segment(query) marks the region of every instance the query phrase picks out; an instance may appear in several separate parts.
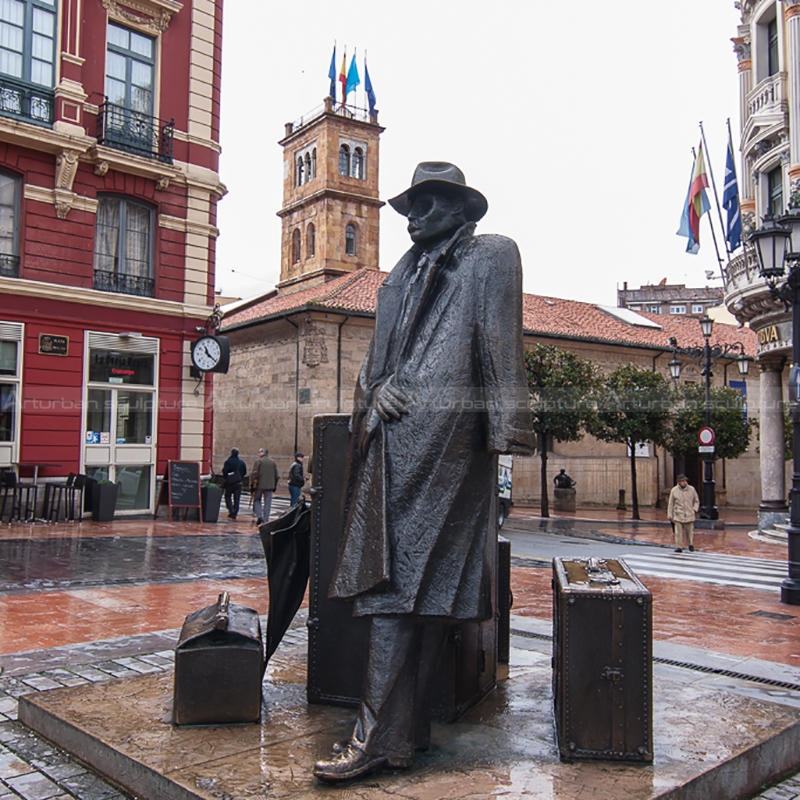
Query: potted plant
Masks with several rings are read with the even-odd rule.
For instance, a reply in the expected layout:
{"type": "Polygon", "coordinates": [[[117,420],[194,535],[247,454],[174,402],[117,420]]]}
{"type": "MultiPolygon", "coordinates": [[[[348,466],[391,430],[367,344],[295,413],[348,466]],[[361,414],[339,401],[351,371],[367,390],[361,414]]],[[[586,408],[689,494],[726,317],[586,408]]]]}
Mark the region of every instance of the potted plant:
{"type": "Polygon", "coordinates": [[[117,484],[105,479],[97,481],[92,487],[91,497],[92,507],[92,517],[94,521],[111,521],[114,517],[117,499],[118,489],[117,484]]]}
{"type": "Polygon", "coordinates": [[[216,523],[218,519],[221,502],[224,490],[221,484],[223,480],[223,476],[219,475],[213,475],[208,483],[201,488],[202,518],[202,522],[211,522],[216,523]]]}

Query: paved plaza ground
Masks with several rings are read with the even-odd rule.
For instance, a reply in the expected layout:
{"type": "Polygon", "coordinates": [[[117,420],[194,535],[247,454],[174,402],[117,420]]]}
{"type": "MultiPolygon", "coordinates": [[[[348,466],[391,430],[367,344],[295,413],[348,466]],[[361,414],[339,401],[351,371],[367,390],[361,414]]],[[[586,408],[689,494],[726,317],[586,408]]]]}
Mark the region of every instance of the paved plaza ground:
{"type": "MultiPolygon", "coordinates": [[[[267,612],[267,590],[263,557],[251,516],[243,513],[233,522],[221,515],[219,524],[142,519],[100,523],[0,526],[0,788],[0,798],[104,800],[128,796],[17,722],[17,698],[25,693],[111,681],[131,675],[170,672],[178,630],[186,614],[214,602],[219,591],[229,591],[235,603],[267,612]]],[[[630,546],[634,568],[653,594],[654,653],[662,663],[675,663],[692,680],[697,669],[716,670],[748,685],[751,696],[777,701],[800,716],[800,609],[781,604],[778,584],[786,563],[786,547],[752,538],[747,534],[756,527],[756,512],[722,509],[726,529],[696,532],[697,553],[674,553],[670,529],[661,510],[643,510],[641,522],[631,522],[630,513],[591,508],[542,520],[535,509],[515,507],[504,531],[512,541],[512,643],[523,649],[532,631],[542,639],[552,621],[549,558],[537,554],[535,542],[543,534],[571,554],[568,544],[577,537],[630,546]]],[[[773,800],[800,797],[800,780],[796,775],[759,796],[773,800]]],[[[302,617],[289,635],[287,646],[304,647],[302,617]]]]}

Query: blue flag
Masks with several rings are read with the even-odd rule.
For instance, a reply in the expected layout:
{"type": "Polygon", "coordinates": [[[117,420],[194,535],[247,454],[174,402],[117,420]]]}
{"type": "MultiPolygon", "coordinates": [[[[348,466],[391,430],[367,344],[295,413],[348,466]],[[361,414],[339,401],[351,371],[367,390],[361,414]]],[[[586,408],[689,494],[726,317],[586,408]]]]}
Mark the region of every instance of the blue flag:
{"type": "Polygon", "coordinates": [[[726,236],[731,253],[741,245],[742,233],[742,222],[740,210],[739,197],[732,144],[729,140],[727,152],[722,203],[727,212],[727,231],[726,236]]]}
{"type": "Polygon", "coordinates": [[[373,89],[368,70],[366,60],[365,61],[364,65],[365,79],[365,89],[368,100],[369,108],[369,112],[371,116],[374,116],[376,112],[375,105],[376,107],[376,97],[373,89]]]}
{"type": "Polygon", "coordinates": [[[352,58],[346,81],[346,95],[348,95],[360,85],[360,79],[357,67],[355,53],[352,58]]]}
{"type": "Polygon", "coordinates": [[[329,94],[335,101],[336,97],[336,81],[337,77],[336,60],[336,46],[334,45],[329,71],[330,87],[329,94]]]}

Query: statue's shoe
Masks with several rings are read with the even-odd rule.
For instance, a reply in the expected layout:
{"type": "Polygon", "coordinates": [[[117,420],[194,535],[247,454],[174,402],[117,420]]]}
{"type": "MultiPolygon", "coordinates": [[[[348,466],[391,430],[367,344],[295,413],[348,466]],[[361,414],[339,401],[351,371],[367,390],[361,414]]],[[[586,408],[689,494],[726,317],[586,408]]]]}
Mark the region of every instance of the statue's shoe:
{"type": "Polygon", "coordinates": [[[326,781],[341,781],[348,780],[362,776],[381,767],[390,764],[387,756],[369,754],[351,742],[344,746],[338,745],[334,747],[334,756],[329,760],[318,761],[315,765],[313,773],[317,778],[326,781]]]}

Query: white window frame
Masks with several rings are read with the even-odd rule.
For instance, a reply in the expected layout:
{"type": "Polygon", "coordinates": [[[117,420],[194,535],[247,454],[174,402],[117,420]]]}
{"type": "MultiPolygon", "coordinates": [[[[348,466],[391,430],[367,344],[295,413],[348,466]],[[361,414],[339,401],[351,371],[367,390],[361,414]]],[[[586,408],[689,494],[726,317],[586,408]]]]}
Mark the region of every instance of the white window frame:
{"type": "Polygon", "coordinates": [[[700,314],[704,313],[705,307],[701,304],[692,304],[691,309],[692,310],[692,314],[700,314]]]}
{"type": "Polygon", "coordinates": [[[661,314],[662,312],[660,304],[650,304],[646,306],[646,313],[661,314]]]}
{"type": "Polygon", "coordinates": [[[0,442],[0,467],[11,467],[13,463],[19,460],[19,446],[21,429],[22,407],[22,385],[25,327],[24,323],[0,321],[0,340],[17,342],[16,374],[12,376],[0,376],[0,383],[15,386],[15,398],[16,410],[11,442],[0,442]]]}
{"type": "Polygon", "coordinates": [[[671,304],[669,313],[672,315],[686,314],[686,304],[671,304]]]}
{"type": "Polygon", "coordinates": [[[151,467],[150,482],[150,503],[148,509],[135,509],[117,512],[121,515],[146,513],[153,511],[157,498],[155,497],[157,462],[159,389],[160,375],[160,339],[133,334],[121,334],[93,331],[86,331],[84,339],[83,378],[83,412],[81,418],[81,472],[85,473],[87,468],[108,466],[110,480],[116,480],[116,469],[128,466],[142,466],[147,464],[151,467]],[[149,462],[134,459],[130,463],[114,459],[113,455],[117,447],[127,447],[110,441],[108,445],[90,445],[94,447],[109,446],[109,458],[107,464],[96,460],[87,464],[86,455],[86,410],[88,403],[88,395],[90,390],[112,390],[112,422],[116,421],[117,405],[116,390],[124,389],[153,395],[152,428],[151,443],[130,445],[130,448],[151,448],[151,458],[149,462]],[[154,360],[152,385],[127,383],[122,385],[89,381],[90,359],[92,350],[112,349],[118,351],[153,355],[154,360]]]}

